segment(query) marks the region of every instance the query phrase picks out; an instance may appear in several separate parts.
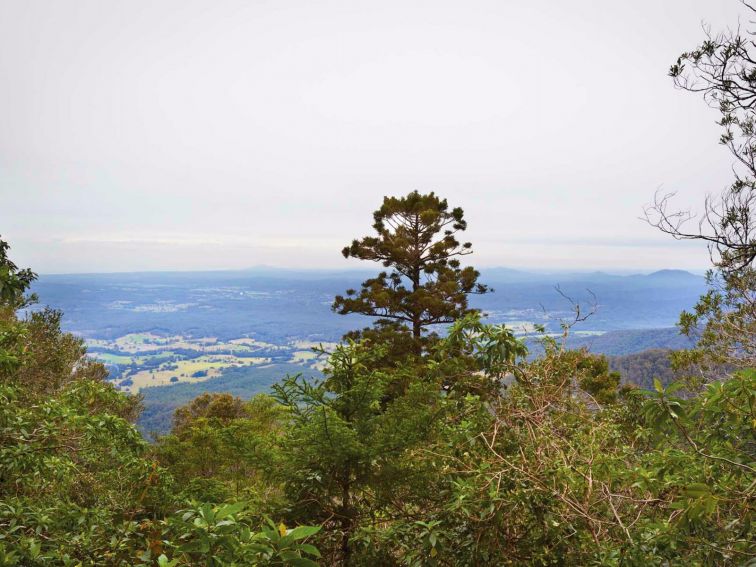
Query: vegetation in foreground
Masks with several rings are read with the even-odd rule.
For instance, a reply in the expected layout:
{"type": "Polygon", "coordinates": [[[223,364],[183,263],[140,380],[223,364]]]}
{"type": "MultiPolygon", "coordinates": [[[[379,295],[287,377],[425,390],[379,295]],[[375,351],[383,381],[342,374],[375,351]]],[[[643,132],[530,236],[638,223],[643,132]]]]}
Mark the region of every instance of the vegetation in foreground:
{"type": "Polygon", "coordinates": [[[681,331],[700,337],[696,347],[673,357],[680,379],[667,386],[655,379],[651,390],[624,386],[605,358],[565,347],[571,325],[587,316],[578,305],[561,338],[543,335],[541,356],[529,360],[526,347],[507,327],[482,324],[467,295],[486,292],[476,271],[459,263],[472,247],[457,240],[466,227],[463,212],[432,193],[386,199],[375,215],[375,234],[353,242],[344,255],[381,263],[385,270],[334,300],[335,311],[373,316],[375,325],[349,334],[328,357],[322,381],[290,376],[276,384],[273,395],[244,399],[221,393],[201,395],[175,412],[171,432],[149,446],[133,426],[142,401],[106,383],[104,366],[85,357],[82,341],[60,330],[60,313],[44,309],[19,320],[17,312],[35,298],[25,295],[35,274],[17,268],[8,257],[8,245],[0,240],[0,565],[344,565],[747,565],[756,562],[753,521],[756,462],[756,392],[753,263],[756,253],[751,206],[755,185],[752,99],[736,89],[756,81],[746,43],[736,36],[722,36],[683,56],[672,76],[684,77],[683,64],[702,74],[719,98],[726,143],[749,168],[723,196],[713,234],[687,234],[660,202],[656,224],[676,236],[707,239],[716,246],[711,292],[681,318],[681,331]],[[444,337],[432,332],[437,324],[449,325],[444,337]]]}

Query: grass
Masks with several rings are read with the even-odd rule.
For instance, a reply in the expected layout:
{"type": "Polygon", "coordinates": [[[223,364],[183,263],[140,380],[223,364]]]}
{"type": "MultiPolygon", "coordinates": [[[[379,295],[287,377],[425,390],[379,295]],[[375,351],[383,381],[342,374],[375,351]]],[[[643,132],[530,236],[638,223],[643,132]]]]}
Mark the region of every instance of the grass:
{"type": "Polygon", "coordinates": [[[104,353],[96,352],[94,353],[89,353],[90,357],[95,358],[99,361],[108,364],[128,365],[134,362],[140,364],[140,358],[136,358],[128,355],[118,355],[110,353],[104,353]]]}
{"type": "Polygon", "coordinates": [[[325,358],[313,352],[312,348],[321,346],[331,351],[335,343],[318,343],[310,341],[295,341],[282,346],[246,337],[220,341],[215,337],[160,336],[149,332],[127,334],[113,340],[91,339],[87,343],[95,350],[109,352],[92,352],[91,356],[107,364],[120,367],[120,374],[113,375],[114,382],[127,392],[134,393],[157,387],[171,386],[175,387],[185,384],[197,384],[221,377],[229,370],[255,367],[262,369],[283,364],[319,372],[325,364],[325,358]],[[156,362],[169,357],[173,358],[155,367],[156,362]],[[193,376],[200,371],[202,376],[193,376]],[[131,365],[137,366],[135,372],[131,365]]]}
{"type": "Polygon", "coordinates": [[[156,369],[148,370],[141,370],[133,374],[127,374],[122,377],[121,384],[128,379],[132,382],[128,385],[121,385],[122,389],[134,393],[146,388],[187,382],[192,383],[202,382],[220,376],[225,369],[232,367],[250,366],[269,363],[271,359],[263,358],[243,358],[230,355],[207,355],[189,360],[182,360],[172,363],[164,363],[156,369]],[[205,372],[204,376],[192,376],[198,372],[205,372]]]}
{"type": "Polygon", "coordinates": [[[137,365],[142,365],[151,359],[179,356],[177,353],[169,350],[160,350],[147,354],[140,355],[128,354],[117,354],[110,352],[89,352],[88,355],[106,364],[121,365],[130,365],[133,363],[137,365]]]}
{"type": "MultiPolygon", "coordinates": [[[[162,337],[149,333],[130,333],[114,340],[88,339],[87,344],[92,347],[121,352],[123,356],[138,354],[161,354],[170,349],[195,351],[199,353],[224,352],[236,352],[253,353],[258,350],[269,349],[283,349],[288,348],[248,338],[235,339],[228,341],[220,341],[215,337],[192,338],[181,336],[162,337]]],[[[127,363],[122,358],[118,363],[127,363]]]]}

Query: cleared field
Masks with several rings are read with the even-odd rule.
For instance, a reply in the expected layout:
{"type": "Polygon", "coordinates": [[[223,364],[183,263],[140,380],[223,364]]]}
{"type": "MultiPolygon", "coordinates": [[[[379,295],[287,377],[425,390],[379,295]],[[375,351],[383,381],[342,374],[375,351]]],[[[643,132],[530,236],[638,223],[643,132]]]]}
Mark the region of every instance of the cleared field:
{"type": "Polygon", "coordinates": [[[292,352],[289,363],[306,366],[322,370],[326,364],[326,357],[310,350],[300,350],[292,352]]]}
{"type": "Polygon", "coordinates": [[[126,355],[118,355],[110,353],[89,353],[89,356],[107,364],[115,364],[122,365],[120,364],[128,365],[136,361],[138,365],[140,358],[126,355]]]}
{"type": "Polygon", "coordinates": [[[255,349],[273,349],[286,348],[279,345],[255,339],[248,337],[241,337],[243,338],[233,339],[229,341],[229,344],[244,346],[255,349]]]}
{"type": "Polygon", "coordinates": [[[266,364],[271,360],[267,358],[241,358],[230,355],[209,355],[190,360],[183,360],[172,363],[166,363],[156,369],[148,370],[141,370],[133,374],[126,375],[118,382],[123,390],[133,393],[137,392],[143,388],[181,383],[190,383],[201,382],[221,375],[223,370],[227,368],[266,364]],[[197,373],[203,373],[199,376],[193,376],[197,373]]]}
{"type": "Polygon", "coordinates": [[[338,343],[332,342],[316,342],[304,340],[297,340],[292,343],[295,348],[305,350],[305,349],[310,350],[314,348],[318,348],[322,347],[327,351],[331,351],[335,349],[338,343]]]}
{"type": "Polygon", "coordinates": [[[285,344],[275,344],[246,337],[220,341],[215,337],[160,336],[153,333],[130,333],[112,340],[89,339],[86,344],[93,350],[105,350],[109,352],[90,352],[90,356],[111,366],[111,379],[125,391],[134,392],[149,387],[201,382],[221,376],[225,370],[237,367],[255,366],[260,367],[285,360],[289,363],[320,371],[325,364],[325,358],[312,350],[314,346],[332,350],[336,343],[318,343],[311,341],[292,341],[285,344]]]}
{"type": "Polygon", "coordinates": [[[291,361],[296,363],[297,362],[307,362],[319,358],[320,355],[318,353],[308,350],[299,350],[293,352],[291,356],[291,361]]]}
{"type": "Polygon", "coordinates": [[[223,352],[237,352],[252,353],[258,350],[285,350],[289,347],[258,341],[248,338],[235,339],[225,342],[213,337],[189,338],[181,336],[162,337],[149,333],[132,333],[113,340],[89,339],[86,344],[93,347],[119,351],[125,355],[136,354],[162,353],[167,350],[173,349],[180,350],[190,350],[202,353],[223,352]]]}
{"type": "Polygon", "coordinates": [[[88,355],[106,364],[129,365],[133,364],[141,365],[152,359],[165,357],[178,356],[175,352],[168,350],[160,350],[153,353],[140,355],[122,354],[116,354],[108,352],[89,352],[88,355]]]}
{"type": "Polygon", "coordinates": [[[183,340],[183,337],[178,336],[174,337],[162,337],[149,333],[131,333],[121,336],[114,340],[92,339],[87,340],[88,345],[94,347],[106,348],[132,354],[136,353],[160,350],[165,350],[167,346],[175,342],[183,340]]]}

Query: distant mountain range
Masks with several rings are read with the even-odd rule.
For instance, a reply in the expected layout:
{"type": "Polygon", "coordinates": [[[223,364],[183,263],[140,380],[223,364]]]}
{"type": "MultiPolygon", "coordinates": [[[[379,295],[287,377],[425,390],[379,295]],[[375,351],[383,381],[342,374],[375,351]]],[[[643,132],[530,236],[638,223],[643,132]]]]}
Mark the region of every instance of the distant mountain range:
{"type": "Polygon", "coordinates": [[[565,281],[619,281],[628,279],[639,281],[646,279],[671,282],[692,281],[702,281],[704,277],[684,270],[674,269],[665,269],[645,274],[613,274],[601,271],[583,272],[560,271],[546,272],[532,272],[503,267],[483,268],[479,270],[483,279],[488,278],[498,281],[516,282],[539,281],[552,281],[556,280],[565,281]]]}
{"type": "MultiPolygon", "coordinates": [[[[588,279],[595,280],[624,278],[628,277],[699,278],[704,277],[685,270],[677,269],[663,269],[648,273],[640,272],[623,271],[619,273],[610,273],[603,271],[540,270],[532,271],[500,266],[477,268],[481,273],[482,277],[489,277],[502,281],[530,281],[546,279],[588,279]]],[[[235,271],[264,276],[305,277],[361,276],[373,274],[378,270],[365,268],[346,268],[342,269],[326,268],[319,269],[315,268],[305,269],[259,265],[235,271]]],[[[201,271],[199,272],[163,272],[166,273],[220,273],[225,271],[201,271]]],[[[140,272],[144,274],[161,272],[140,272]]]]}
{"type": "MultiPolygon", "coordinates": [[[[113,273],[102,274],[42,275],[34,287],[43,302],[65,311],[64,323],[71,330],[92,338],[110,338],[129,333],[150,331],[196,336],[208,335],[231,339],[251,333],[274,342],[291,337],[318,340],[337,340],[345,331],[370,324],[366,317],[335,315],[329,308],[334,296],[358,285],[375,271],[293,270],[258,268],[237,271],[113,273]]],[[[481,281],[492,286],[494,293],[471,297],[472,305],[482,310],[491,322],[510,324],[524,330],[536,322],[558,332],[560,321],[570,316],[571,304],[563,295],[587,306],[596,301],[597,313],[574,330],[593,334],[614,331],[646,330],[674,327],[681,310],[691,307],[706,288],[704,277],[680,270],[661,270],[650,274],[616,275],[599,272],[529,272],[505,268],[482,269],[481,281]]]]}

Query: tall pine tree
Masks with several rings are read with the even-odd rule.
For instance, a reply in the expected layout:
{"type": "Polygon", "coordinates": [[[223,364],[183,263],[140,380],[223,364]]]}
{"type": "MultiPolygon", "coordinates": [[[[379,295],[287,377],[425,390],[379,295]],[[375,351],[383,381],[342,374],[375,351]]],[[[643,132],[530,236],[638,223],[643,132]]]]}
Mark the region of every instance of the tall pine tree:
{"type": "Polygon", "coordinates": [[[460,258],[473,252],[471,243],[458,241],[456,236],[467,228],[463,210],[458,207],[450,210],[446,199],[441,199],[433,193],[424,194],[414,191],[403,197],[384,197],[383,204],[374,214],[375,236],[368,236],[354,241],[342,251],[344,257],[379,262],[391,271],[384,271],[362,283],[360,290],[347,290],[346,295],[334,298],[333,310],[341,314],[357,313],[377,318],[376,325],[383,329],[403,330],[411,332],[414,353],[421,353],[423,336],[429,326],[442,323],[450,323],[473,311],[468,305],[468,295],[486,293],[489,288],[477,282],[480,273],[471,267],[461,267],[460,258]]]}

